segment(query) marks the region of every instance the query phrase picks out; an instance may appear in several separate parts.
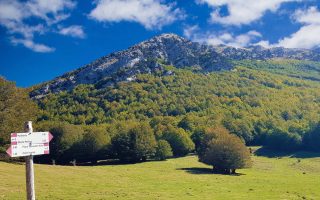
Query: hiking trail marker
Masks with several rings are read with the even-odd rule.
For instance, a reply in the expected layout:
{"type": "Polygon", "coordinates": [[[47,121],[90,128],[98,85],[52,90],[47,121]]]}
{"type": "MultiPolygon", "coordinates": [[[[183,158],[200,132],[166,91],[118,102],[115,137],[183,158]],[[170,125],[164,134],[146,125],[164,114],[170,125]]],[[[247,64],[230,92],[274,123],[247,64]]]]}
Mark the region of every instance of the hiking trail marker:
{"type": "Polygon", "coordinates": [[[49,143],[53,137],[50,132],[31,132],[29,133],[12,133],[11,136],[11,145],[7,151],[7,154],[12,157],[30,156],[30,155],[34,156],[35,155],[49,154],[49,143]]]}
{"type": "Polygon", "coordinates": [[[50,132],[33,132],[32,124],[31,120],[25,123],[25,133],[11,133],[11,146],[6,150],[7,154],[11,157],[20,157],[24,156],[26,160],[26,180],[27,196],[27,200],[35,200],[34,178],[33,156],[38,155],[49,154],[49,143],[53,137],[50,132]]]}

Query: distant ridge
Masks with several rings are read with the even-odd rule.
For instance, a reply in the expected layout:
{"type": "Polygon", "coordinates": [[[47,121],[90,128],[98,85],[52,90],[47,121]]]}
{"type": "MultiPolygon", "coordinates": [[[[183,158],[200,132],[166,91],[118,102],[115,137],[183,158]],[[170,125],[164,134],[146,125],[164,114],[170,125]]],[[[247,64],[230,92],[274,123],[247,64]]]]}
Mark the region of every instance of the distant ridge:
{"type": "Polygon", "coordinates": [[[193,42],[175,34],[163,34],[144,41],[125,50],[109,54],[98,59],[78,69],[63,75],[40,85],[30,95],[35,98],[40,98],[51,92],[54,93],[64,90],[69,90],[80,84],[98,84],[104,86],[120,81],[129,80],[133,80],[136,74],[145,73],[152,73],[159,70],[163,70],[159,63],[170,65],[180,68],[197,66],[203,72],[207,72],[224,70],[228,70],[232,69],[232,60],[243,60],[247,59],[260,60],[264,60],[278,58],[302,60],[320,61],[320,56],[319,49],[310,50],[304,49],[289,49],[280,47],[270,48],[266,48],[259,46],[252,46],[244,48],[236,48],[224,45],[214,46],[193,42]]]}

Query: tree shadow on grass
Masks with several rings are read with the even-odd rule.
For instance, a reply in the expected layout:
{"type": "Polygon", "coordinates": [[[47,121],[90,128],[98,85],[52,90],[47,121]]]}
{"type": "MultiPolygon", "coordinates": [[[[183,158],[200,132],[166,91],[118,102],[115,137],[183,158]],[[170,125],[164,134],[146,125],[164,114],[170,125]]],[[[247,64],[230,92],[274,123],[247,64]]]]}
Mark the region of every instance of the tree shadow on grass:
{"type": "Polygon", "coordinates": [[[309,158],[320,157],[320,152],[316,152],[300,151],[281,151],[273,150],[265,147],[261,147],[253,153],[257,156],[262,156],[270,158],[279,158],[283,157],[300,158],[309,158]]]}
{"type": "MultiPolygon", "coordinates": [[[[109,159],[107,160],[99,160],[99,161],[95,163],[87,162],[77,163],[77,166],[96,166],[113,165],[129,165],[142,163],[142,161],[135,161],[137,162],[129,161],[121,161],[117,159],[109,159]]],[[[146,160],[145,162],[147,162],[146,160]]]]}
{"type": "Polygon", "coordinates": [[[213,171],[211,168],[194,167],[189,167],[191,168],[177,168],[177,170],[182,170],[188,172],[186,173],[195,174],[218,174],[222,175],[237,176],[245,175],[246,174],[238,173],[233,174],[221,173],[213,171]]]}

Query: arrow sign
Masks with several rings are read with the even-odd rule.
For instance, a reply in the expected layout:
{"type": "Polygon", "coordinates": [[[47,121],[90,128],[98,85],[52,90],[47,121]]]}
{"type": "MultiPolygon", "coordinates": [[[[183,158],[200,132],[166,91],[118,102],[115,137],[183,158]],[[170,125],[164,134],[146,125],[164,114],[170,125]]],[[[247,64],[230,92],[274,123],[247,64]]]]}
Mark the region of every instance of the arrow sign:
{"type": "Polygon", "coordinates": [[[11,144],[28,143],[32,142],[33,143],[49,143],[53,137],[50,132],[34,132],[30,133],[12,133],[11,136],[11,144]]]}
{"type": "Polygon", "coordinates": [[[12,157],[12,150],[11,146],[7,149],[6,153],[11,157],[12,157]]]}
{"type": "Polygon", "coordinates": [[[26,145],[10,145],[12,146],[8,149],[11,149],[11,157],[18,157],[23,156],[36,155],[49,154],[49,144],[47,143],[43,143],[45,144],[38,144],[30,146],[26,145]]]}
{"type": "Polygon", "coordinates": [[[25,156],[36,155],[49,154],[49,143],[52,139],[53,137],[51,133],[49,132],[34,132],[30,133],[12,133],[11,136],[11,146],[6,150],[7,154],[11,157],[16,157],[25,156]]]}

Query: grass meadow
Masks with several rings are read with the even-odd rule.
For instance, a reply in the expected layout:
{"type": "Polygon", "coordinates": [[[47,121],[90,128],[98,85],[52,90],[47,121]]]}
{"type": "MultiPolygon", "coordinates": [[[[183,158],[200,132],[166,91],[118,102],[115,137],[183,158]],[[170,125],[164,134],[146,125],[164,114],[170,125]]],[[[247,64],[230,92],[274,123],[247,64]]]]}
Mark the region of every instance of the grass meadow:
{"type": "MultiPolygon", "coordinates": [[[[253,168],[237,170],[237,175],[212,174],[211,167],[198,162],[196,155],[181,158],[169,159],[165,161],[153,161],[135,164],[86,166],[67,166],[35,165],[35,186],[37,199],[61,199],[65,200],[96,199],[149,199],[213,199],[217,200],[236,199],[243,200],[254,199],[286,199],[290,200],[301,199],[320,199],[320,156],[301,152],[294,155],[278,155],[262,151],[261,156],[253,156],[253,168]]],[[[0,199],[25,199],[25,166],[21,164],[16,164],[0,162],[0,199]]]]}

